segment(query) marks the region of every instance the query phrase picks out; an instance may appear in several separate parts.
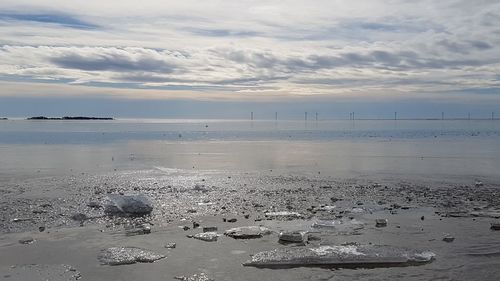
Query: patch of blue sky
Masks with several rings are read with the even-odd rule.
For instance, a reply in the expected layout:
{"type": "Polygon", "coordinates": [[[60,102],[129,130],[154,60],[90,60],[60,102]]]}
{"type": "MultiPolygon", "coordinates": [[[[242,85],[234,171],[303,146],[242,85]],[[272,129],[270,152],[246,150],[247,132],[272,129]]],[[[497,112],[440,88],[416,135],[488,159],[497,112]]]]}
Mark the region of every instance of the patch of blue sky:
{"type": "Polygon", "coordinates": [[[20,21],[29,22],[50,24],[54,24],[77,29],[97,29],[101,26],[79,19],[74,16],[66,14],[54,13],[32,13],[34,14],[12,13],[0,12],[0,20],[9,21],[20,21]]]}

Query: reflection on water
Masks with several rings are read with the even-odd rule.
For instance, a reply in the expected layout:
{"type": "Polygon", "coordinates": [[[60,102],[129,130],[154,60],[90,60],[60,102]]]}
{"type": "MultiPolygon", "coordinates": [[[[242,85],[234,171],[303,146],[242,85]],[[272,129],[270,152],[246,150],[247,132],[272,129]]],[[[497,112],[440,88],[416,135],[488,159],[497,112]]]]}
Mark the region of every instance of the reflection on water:
{"type": "Polygon", "coordinates": [[[111,171],[115,169],[139,169],[159,167],[187,169],[212,169],[245,171],[274,170],[295,173],[321,173],[334,176],[347,176],[389,174],[488,177],[497,177],[500,160],[500,122],[488,120],[407,121],[403,120],[329,121],[273,121],[197,120],[128,120],[106,121],[37,121],[16,120],[2,122],[0,128],[0,175],[43,173],[56,174],[74,171],[111,171]]]}

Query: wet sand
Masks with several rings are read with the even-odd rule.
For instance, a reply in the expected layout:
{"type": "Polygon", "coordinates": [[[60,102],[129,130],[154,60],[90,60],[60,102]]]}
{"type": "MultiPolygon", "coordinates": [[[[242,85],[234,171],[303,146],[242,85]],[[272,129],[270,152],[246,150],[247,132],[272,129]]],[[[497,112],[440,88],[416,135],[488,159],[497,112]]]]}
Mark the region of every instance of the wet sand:
{"type": "Polygon", "coordinates": [[[475,186],[475,180],[469,177],[449,179],[405,179],[333,178],[319,174],[296,176],[270,171],[266,172],[240,173],[215,170],[188,170],[159,168],[155,169],[61,176],[50,176],[12,181],[3,184],[0,247],[0,280],[16,280],[9,274],[11,265],[29,264],[70,265],[81,273],[81,280],[173,280],[177,276],[189,276],[202,273],[215,280],[397,280],[497,280],[500,273],[500,231],[490,230],[490,223],[499,222],[493,217],[476,217],[491,213],[500,208],[497,192],[499,184],[484,178],[482,185],[475,186]],[[340,245],[354,242],[364,245],[388,245],[435,252],[436,258],[432,263],[418,266],[358,269],[304,267],[284,269],[266,269],[241,266],[255,253],[282,247],[312,247],[320,245],[340,245]],[[109,194],[142,194],[151,199],[154,209],[150,216],[135,218],[110,217],[105,215],[101,207],[109,194]],[[97,258],[101,250],[114,246],[143,248],[167,256],[155,262],[116,266],[102,265],[97,258]],[[273,234],[258,239],[238,240],[222,235],[216,242],[207,242],[186,237],[201,232],[204,226],[217,226],[219,235],[229,228],[249,225],[261,225],[271,229],[273,234]],[[284,230],[309,230],[315,238],[306,245],[283,245],[278,242],[278,233],[284,230]],[[345,220],[344,224],[333,228],[319,231],[310,226],[320,218],[345,220]],[[304,218],[287,220],[273,219],[265,216],[266,212],[287,211],[301,213],[304,218]],[[131,225],[149,225],[151,234],[129,236],[124,229],[131,225]],[[388,219],[387,227],[375,227],[375,221],[378,217],[388,219]],[[29,237],[34,239],[31,244],[22,244],[18,241],[29,237]],[[449,243],[441,240],[447,236],[455,237],[454,241],[449,243]],[[168,249],[163,246],[171,242],[176,243],[176,248],[168,249]],[[84,214],[87,218],[74,220],[76,214],[84,214]],[[200,227],[193,229],[193,222],[199,223],[200,227]],[[183,230],[181,226],[189,226],[190,230],[183,230]],[[238,219],[233,223],[227,222],[232,218],[238,219]]]}

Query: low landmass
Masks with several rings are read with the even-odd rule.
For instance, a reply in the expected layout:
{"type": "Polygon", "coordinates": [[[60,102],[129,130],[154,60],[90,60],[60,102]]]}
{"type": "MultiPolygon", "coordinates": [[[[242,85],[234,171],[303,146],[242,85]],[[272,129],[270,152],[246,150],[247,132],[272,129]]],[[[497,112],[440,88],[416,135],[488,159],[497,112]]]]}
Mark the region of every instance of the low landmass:
{"type": "Polygon", "coordinates": [[[78,116],[72,117],[74,116],[55,117],[38,116],[34,117],[30,117],[26,119],[29,120],[114,120],[114,118],[108,117],[94,117],[78,116]]]}
{"type": "Polygon", "coordinates": [[[1,118],[0,116],[0,120],[8,120],[8,118],[1,118]]]}

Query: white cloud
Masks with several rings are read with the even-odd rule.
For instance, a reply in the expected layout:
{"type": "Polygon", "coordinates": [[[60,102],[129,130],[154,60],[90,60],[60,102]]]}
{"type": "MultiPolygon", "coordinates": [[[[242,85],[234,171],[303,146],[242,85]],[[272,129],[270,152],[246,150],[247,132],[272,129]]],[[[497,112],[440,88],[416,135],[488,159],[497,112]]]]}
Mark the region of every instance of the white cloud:
{"type": "Polygon", "coordinates": [[[493,91],[500,87],[497,74],[500,69],[500,4],[495,1],[375,1],[371,0],[331,1],[143,1],[138,5],[136,1],[107,2],[103,1],[19,1],[3,1],[0,6],[0,78],[33,83],[41,79],[69,85],[74,84],[99,85],[119,91],[125,87],[155,89],[176,89],[181,87],[193,92],[232,92],[235,96],[254,95],[258,97],[277,92],[284,95],[378,95],[385,89],[394,94],[419,95],[423,92],[439,94],[455,91],[460,92],[486,88],[493,91]]]}

